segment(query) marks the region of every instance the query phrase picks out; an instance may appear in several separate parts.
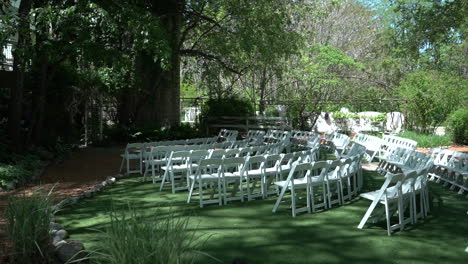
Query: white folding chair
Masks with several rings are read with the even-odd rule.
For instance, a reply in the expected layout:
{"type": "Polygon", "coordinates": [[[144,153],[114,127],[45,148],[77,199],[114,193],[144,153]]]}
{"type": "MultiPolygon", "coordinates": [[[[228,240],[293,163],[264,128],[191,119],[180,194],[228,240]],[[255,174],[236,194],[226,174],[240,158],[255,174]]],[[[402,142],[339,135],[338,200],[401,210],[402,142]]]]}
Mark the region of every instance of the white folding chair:
{"type": "Polygon", "coordinates": [[[311,213],[311,200],[310,189],[308,186],[308,178],[311,172],[312,166],[310,163],[295,163],[290,171],[286,180],[284,181],[278,181],[273,183],[281,189],[280,193],[272,210],[273,214],[276,212],[281,202],[284,198],[286,191],[291,191],[291,204],[292,216],[295,217],[297,213],[306,212],[311,213]],[[305,207],[297,207],[296,202],[296,193],[301,190],[305,190],[307,203],[305,207]]]}
{"type": "Polygon", "coordinates": [[[263,168],[263,178],[262,182],[264,185],[263,190],[264,194],[264,198],[271,194],[278,194],[278,189],[276,186],[275,190],[269,191],[269,187],[271,186],[273,182],[281,180],[280,179],[279,175],[280,171],[280,165],[282,157],[278,154],[274,154],[270,155],[265,155],[265,160],[263,168]]]}
{"type": "Polygon", "coordinates": [[[246,187],[247,191],[248,201],[250,201],[254,198],[258,198],[259,197],[264,198],[264,192],[263,175],[264,171],[263,169],[265,161],[264,156],[250,156],[245,159],[244,170],[244,178],[246,182],[246,187]],[[257,188],[257,182],[260,186],[260,192],[255,193],[255,189],[257,188]]]}
{"type": "Polygon", "coordinates": [[[191,151],[178,151],[176,152],[171,152],[170,156],[165,166],[161,166],[161,168],[164,172],[162,181],[160,187],[160,191],[162,191],[165,183],[168,178],[171,184],[172,194],[179,190],[187,190],[189,186],[188,179],[188,175],[190,168],[189,159],[190,161],[190,157],[191,151]],[[183,181],[183,186],[176,186],[176,178],[176,174],[182,174],[177,176],[179,178],[183,181]]]}
{"type": "MultiPolygon", "coordinates": [[[[367,221],[371,219],[375,223],[385,214],[386,218],[388,235],[390,236],[393,231],[397,229],[403,230],[405,225],[404,214],[404,207],[403,190],[402,186],[406,178],[414,178],[415,174],[414,172],[409,174],[409,176],[402,173],[397,174],[387,173],[385,181],[379,190],[360,194],[361,197],[372,201],[372,202],[358,226],[359,230],[363,228],[367,221]],[[398,211],[399,220],[398,224],[391,225],[391,216],[398,211]],[[378,204],[382,204],[385,208],[384,212],[372,215],[378,204]]],[[[406,193],[410,193],[410,184],[406,184],[406,193]]]]}
{"type": "Polygon", "coordinates": [[[230,201],[239,200],[244,201],[243,184],[243,178],[244,170],[245,158],[241,157],[234,157],[232,158],[227,158],[223,159],[222,180],[223,191],[224,203],[225,204],[230,201]],[[228,191],[227,191],[231,184],[233,184],[231,191],[230,196],[228,196],[228,191]],[[239,191],[239,195],[235,195],[238,193],[239,191]]]}
{"type": "Polygon", "coordinates": [[[128,143],[126,147],[123,154],[121,154],[122,160],[119,172],[121,172],[124,166],[124,164],[126,165],[127,173],[128,174],[136,173],[143,174],[143,172],[142,159],[144,150],[143,148],[143,144],[139,143],[128,143]],[[131,160],[137,160],[138,162],[138,169],[132,170],[130,167],[131,160]]]}
{"type": "Polygon", "coordinates": [[[195,174],[189,175],[189,179],[190,189],[188,196],[187,203],[190,203],[194,190],[196,184],[198,188],[199,203],[201,208],[206,204],[212,204],[217,203],[222,206],[222,188],[221,183],[222,163],[223,163],[222,159],[205,159],[200,161],[198,165],[197,170],[195,174]],[[212,191],[208,199],[204,194],[204,189],[208,189],[210,187],[212,191]]]}

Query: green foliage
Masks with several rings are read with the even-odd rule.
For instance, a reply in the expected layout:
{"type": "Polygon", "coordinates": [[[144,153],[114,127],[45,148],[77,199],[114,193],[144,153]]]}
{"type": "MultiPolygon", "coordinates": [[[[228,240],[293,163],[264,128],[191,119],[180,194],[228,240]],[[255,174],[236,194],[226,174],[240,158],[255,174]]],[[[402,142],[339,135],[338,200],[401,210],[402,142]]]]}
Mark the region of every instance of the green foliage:
{"type": "Polygon", "coordinates": [[[46,194],[42,189],[29,196],[25,194],[14,196],[9,196],[5,212],[5,216],[7,220],[8,239],[13,243],[15,263],[39,263],[49,256],[50,248],[50,234],[49,236],[50,223],[55,212],[52,209],[52,197],[50,192],[46,194]]]}
{"type": "Polygon", "coordinates": [[[316,117],[316,113],[324,110],[324,105],[336,94],[340,92],[341,88],[345,83],[341,77],[345,72],[358,71],[362,68],[362,64],[358,62],[338,49],[330,46],[314,45],[307,48],[303,51],[296,67],[291,68],[288,76],[295,85],[289,85],[280,91],[280,97],[288,100],[293,99],[294,103],[288,106],[287,113],[289,117],[293,119],[295,126],[300,129],[308,129],[308,118],[316,117]]]}
{"type": "Polygon", "coordinates": [[[12,182],[12,181],[16,183],[23,184],[32,177],[36,170],[41,166],[41,162],[38,156],[33,155],[19,156],[14,155],[18,160],[14,163],[7,164],[5,163],[0,163],[0,188],[5,188],[7,183],[12,182]]]}
{"type": "Polygon", "coordinates": [[[149,217],[141,214],[137,211],[129,207],[128,212],[119,212],[111,211],[110,216],[110,224],[103,234],[102,241],[99,245],[94,257],[95,263],[110,264],[170,264],[193,263],[198,252],[197,250],[201,245],[199,239],[201,238],[188,230],[189,218],[178,218],[174,215],[169,215],[163,218],[157,214],[149,217]]]}
{"type": "Polygon", "coordinates": [[[434,127],[445,121],[449,114],[467,100],[468,92],[468,81],[453,75],[441,72],[419,70],[409,74],[399,87],[399,94],[407,101],[401,106],[406,114],[407,123],[413,128],[427,133],[434,127]]]}
{"type": "Polygon", "coordinates": [[[360,117],[360,115],[356,113],[348,113],[340,112],[336,112],[332,115],[334,119],[349,119],[347,118],[355,119],[359,119],[360,117]]]}
{"type": "Polygon", "coordinates": [[[414,140],[418,143],[417,147],[426,148],[436,147],[443,146],[448,146],[452,144],[451,137],[451,136],[447,134],[442,136],[437,135],[433,134],[428,134],[411,131],[406,131],[397,135],[400,137],[406,138],[414,140]]]}
{"type": "Polygon", "coordinates": [[[440,69],[444,67],[444,63],[441,59],[443,55],[447,52],[447,48],[457,46],[466,40],[466,29],[468,25],[466,15],[468,11],[468,4],[463,0],[455,0],[451,1],[439,0],[422,0],[418,1],[410,0],[399,0],[394,2],[394,16],[391,27],[394,31],[394,38],[397,45],[397,54],[404,57],[409,56],[420,64],[433,69],[440,69]]]}
{"type": "Polygon", "coordinates": [[[452,113],[448,118],[447,122],[453,136],[453,141],[458,144],[468,144],[468,108],[462,108],[452,113]]]}
{"type": "Polygon", "coordinates": [[[254,111],[251,103],[244,99],[234,96],[228,96],[230,97],[214,98],[210,99],[206,101],[202,107],[202,117],[204,118],[208,117],[231,116],[242,116],[240,117],[249,116],[254,115],[254,111]]]}
{"type": "Polygon", "coordinates": [[[146,126],[138,127],[136,126],[128,127],[120,125],[109,127],[104,130],[104,140],[103,144],[137,142],[144,142],[168,140],[188,139],[192,138],[203,137],[202,133],[195,127],[194,127],[189,124],[183,124],[168,127],[150,126],[146,126]]]}
{"type": "Polygon", "coordinates": [[[373,116],[367,118],[370,120],[376,122],[383,122],[387,120],[387,115],[385,114],[380,114],[373,116]]]}

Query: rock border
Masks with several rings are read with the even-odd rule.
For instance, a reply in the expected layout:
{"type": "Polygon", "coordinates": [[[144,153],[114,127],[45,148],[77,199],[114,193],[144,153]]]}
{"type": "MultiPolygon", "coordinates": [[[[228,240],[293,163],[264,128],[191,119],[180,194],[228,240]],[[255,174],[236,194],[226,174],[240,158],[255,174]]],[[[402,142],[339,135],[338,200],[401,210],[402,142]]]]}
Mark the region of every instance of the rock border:
{"type": "MultiPolygon", "coordinates": [[[[68,237],[68,232],[53,218],[53,222],[50,223],[50,229],[49,233],[51,238],[51,243],[54,247],[54,253],[60,263],[69,263],[70,261],[82,259],[87,257],[84,246],[80,241],[74,240],[66,240],[68,237]]],[[[75,195],[64,199],[51,207],[54,212],[66,206],[77,204],[80,200],[93,197],[97,193],[102,191],[116,182],[121,179],[130,176],[125,174],[118,174],[113,176],[109,176],[102,182],[96,185],[92,188],[83,192],[79,195],[75,195]]]]}

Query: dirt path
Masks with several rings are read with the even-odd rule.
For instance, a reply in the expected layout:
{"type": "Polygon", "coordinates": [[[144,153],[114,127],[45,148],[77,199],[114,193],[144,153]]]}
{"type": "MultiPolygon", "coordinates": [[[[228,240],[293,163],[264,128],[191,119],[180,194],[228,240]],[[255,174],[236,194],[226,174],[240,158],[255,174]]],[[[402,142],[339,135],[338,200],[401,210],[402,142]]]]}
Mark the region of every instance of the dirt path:
{"type": "MultiPolygon", "coordinates": [[[[18,189],[12,192],[14,194],[19,194],[23,192],[29,193],[40,188],[45,188],[47,191],[54,187],[54,194],[58,201],[72,195],[76,195],[91,188],[95,185],[105,180],[107,176],[111,176],[118,173],[121,160],[120,155],[122,148],[89,148],[73,153],[71,158],[58,165],[52,165],[47,168],[44,174],[39,181],[32,183],[27,186],[18,189]]],[[[5,240],[6,234],[6,223],[3,214],[7,201],[8,193],[4,192],[0,192],[0,264],[8,248],[5,240]]]]}

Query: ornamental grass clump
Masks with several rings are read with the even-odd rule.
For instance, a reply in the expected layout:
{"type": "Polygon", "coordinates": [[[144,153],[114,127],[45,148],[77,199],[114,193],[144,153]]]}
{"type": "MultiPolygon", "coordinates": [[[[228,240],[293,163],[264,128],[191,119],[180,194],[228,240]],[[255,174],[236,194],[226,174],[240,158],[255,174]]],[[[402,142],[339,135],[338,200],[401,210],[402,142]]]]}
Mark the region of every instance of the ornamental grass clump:
{"type": "Polygon", "coordinates": [[[50,225],[55,212],[52,207],[52,199],[51,192],[46,193],[44,190],[39,190],[29,195],[25,194],[13,196],[9,196],[7,206],[5,212],[5,216],[7,220],[7,227],[8,237],[12,244],[13,250],[13,255],[14,263],[39,263],[46,262],[49,257],[50,247],[50,237],[49,233],[50,225]]]}
{"type": "Polygon", "coordinates": [[[118,264],[124,263],[129,264],[173,264],[194,263],[198,254],[207,255],[197,250],[201,242],[201,238],[193,232],[188,231],[188,218],[181,218],[171,215],[165,217],[151,216],[144,216],[138,213],[134,209],[130,208],[127,212],[121,213],[116,213],[113,209],[110,214],[110,226],[102,233],[103,237],[94,254],[93,259],[95,263],[118,264]]]}

